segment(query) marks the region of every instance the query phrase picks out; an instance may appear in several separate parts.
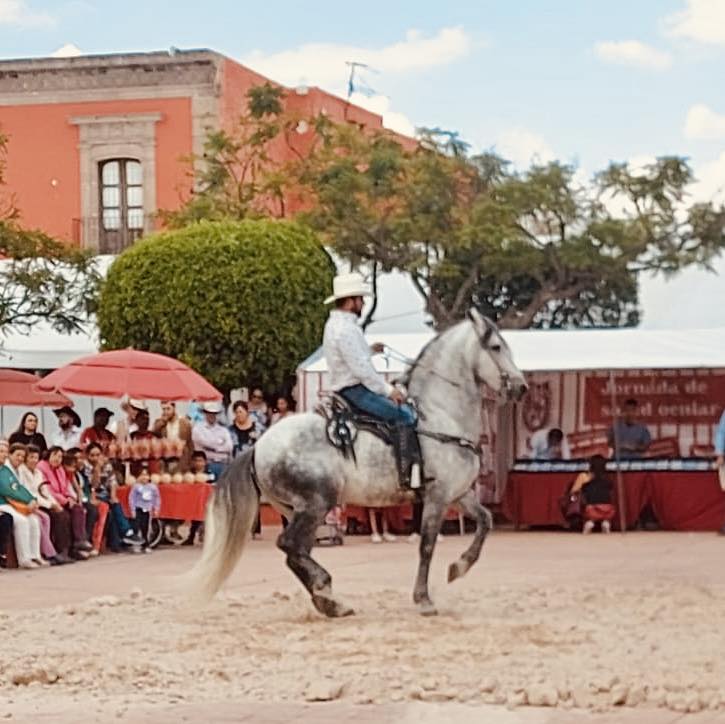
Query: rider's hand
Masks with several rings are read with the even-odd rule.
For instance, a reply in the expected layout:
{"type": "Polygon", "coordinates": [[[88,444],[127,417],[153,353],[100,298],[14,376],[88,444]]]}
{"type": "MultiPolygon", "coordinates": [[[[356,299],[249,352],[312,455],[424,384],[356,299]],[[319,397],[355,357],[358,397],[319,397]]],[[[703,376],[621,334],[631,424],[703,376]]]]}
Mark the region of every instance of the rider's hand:
{"type": "Polygon", "coordinates": [[[372,353],[376,354],[380,354],[384,352],[385,346],[382,342],[377,342],[372,344],[370,348],[371,348],[372,353]]]}
{"type": "Polygon", "coordinates": [[[389,398],[398,404],[402,404],[405,400],[403,393],[399,389],[394,387],[390,393],[389,398]]]}

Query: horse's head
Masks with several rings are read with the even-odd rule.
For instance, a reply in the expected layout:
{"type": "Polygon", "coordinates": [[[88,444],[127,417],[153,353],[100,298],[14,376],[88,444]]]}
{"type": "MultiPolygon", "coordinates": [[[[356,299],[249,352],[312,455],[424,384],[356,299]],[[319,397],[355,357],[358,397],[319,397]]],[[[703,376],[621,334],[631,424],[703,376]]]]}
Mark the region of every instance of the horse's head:
{"type": "Polygon", "coordinates": [[[471,308],[467,315],[472,325],[476,335],[477,341],[476,347],[477,351],[474,357],[474,375],[479,382],[487,385],[503,399],[518,401],[524,396],[528,388],[523,374],[514,363],[509,346],[503,338],[494,322],[481,314],[477,309],[471,308]]]}

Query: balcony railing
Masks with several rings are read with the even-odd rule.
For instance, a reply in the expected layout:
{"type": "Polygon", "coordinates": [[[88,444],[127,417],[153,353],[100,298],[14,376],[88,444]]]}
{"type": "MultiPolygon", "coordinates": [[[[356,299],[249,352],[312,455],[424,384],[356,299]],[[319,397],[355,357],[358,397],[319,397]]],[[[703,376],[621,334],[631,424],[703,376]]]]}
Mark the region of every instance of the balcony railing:
{"type": "Polygon", "coordinates": [[[96,250],[100,254],[117,254],[135,243],[138,239],[160,227],[159,223],[155,215],[148,214],[143,216],[143,228],[133,228],[123,227],[116,229],[108,229],[104,228],[99,217],[73,218],[72,223],[72,238],[75,243],[84,248],[96,250]]]}

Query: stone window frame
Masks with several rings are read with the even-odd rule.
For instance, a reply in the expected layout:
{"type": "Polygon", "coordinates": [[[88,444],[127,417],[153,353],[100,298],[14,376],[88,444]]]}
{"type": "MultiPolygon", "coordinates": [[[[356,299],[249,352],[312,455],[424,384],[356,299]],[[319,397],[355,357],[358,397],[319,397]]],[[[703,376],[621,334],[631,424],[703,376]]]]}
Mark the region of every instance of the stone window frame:
{"type": "Polygon", "coordinates": [[[163,119],[163,114],[157,112],[108,115],[75,116],[69,122],[79,128],[80,193],[81,201],[81,247],[97,251],[100,235],[100,165],[108,160],[125,159],[138,160],[142,165],[143,186],[144,234],[153,230],[152,215],[157,211],[156,198],[156,124],[163,119]]]}

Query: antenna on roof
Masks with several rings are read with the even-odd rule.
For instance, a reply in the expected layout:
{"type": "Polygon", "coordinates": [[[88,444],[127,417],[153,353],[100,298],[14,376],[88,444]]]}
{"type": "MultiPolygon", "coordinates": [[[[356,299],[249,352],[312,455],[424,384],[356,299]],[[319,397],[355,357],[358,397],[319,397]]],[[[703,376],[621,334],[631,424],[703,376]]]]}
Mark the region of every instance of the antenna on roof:
{"type": "Polygon", "coordinates": [[[367,64],[355,61],[346,61],[346,65],[349,66],[350,70],[348,80],[347,100],[350,100],[351,96],[355,90],[355,77],[356,71],[360,68],[370,68],[367,64]]]}

